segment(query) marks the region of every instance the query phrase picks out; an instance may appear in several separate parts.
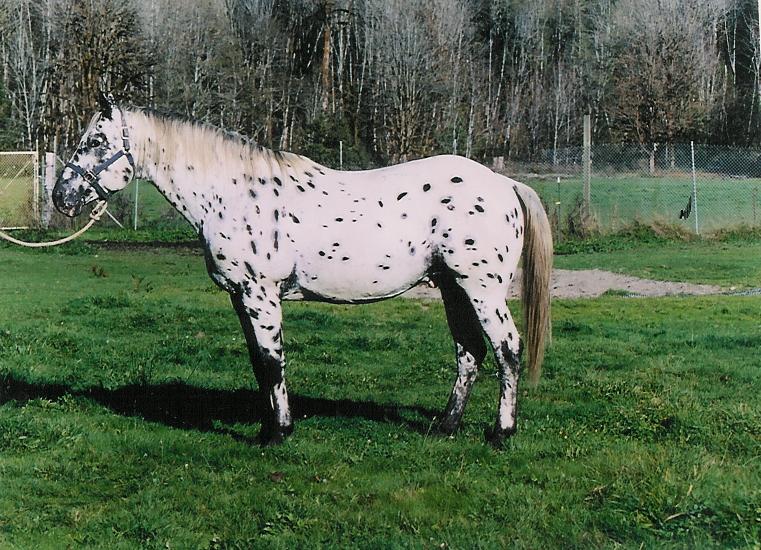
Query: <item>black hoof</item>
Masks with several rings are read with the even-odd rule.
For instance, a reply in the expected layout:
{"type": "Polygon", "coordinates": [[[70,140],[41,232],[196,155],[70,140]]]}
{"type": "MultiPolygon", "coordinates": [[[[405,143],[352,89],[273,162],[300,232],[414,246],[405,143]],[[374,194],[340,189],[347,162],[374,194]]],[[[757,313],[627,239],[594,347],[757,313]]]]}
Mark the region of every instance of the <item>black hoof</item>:
{"type": "Polygon", "coordinates": [[[282,444],[285,440],[293,431],[293,425],[287,426],[263,426],[257,438],[260,445],[264,447],[276,446],[282,444]]]}
{"type": "Polygon", "coordinates": [[[487,442],[493,447],[498,450],[502,449],[504,444],[505,440],[510,437],[516,432],[515,428],[508,430],[502,430],[495,428],[487,428],[485,431],[485,437],[487,442]]]}
{"type": "Polygon", "coordinates": [[[448,418],[444,420],[437,423],[434,428],[436,433],[445,436],[452,436],[459,430],[460,426],[460,422],[448,418]]]}

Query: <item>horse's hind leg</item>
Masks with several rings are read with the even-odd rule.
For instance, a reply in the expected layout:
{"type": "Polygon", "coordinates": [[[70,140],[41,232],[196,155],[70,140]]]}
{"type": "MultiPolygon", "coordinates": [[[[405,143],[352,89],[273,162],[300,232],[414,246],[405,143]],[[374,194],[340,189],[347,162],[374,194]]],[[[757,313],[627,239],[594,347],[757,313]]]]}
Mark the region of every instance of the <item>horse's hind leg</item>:
{"type": "Polygon", "coordinates": [[[496,422],[494,428],[487,433],[487,438],[494,446],[500,447],[505,438],[515,433],[516,429],[517,403],[517,391],[520,368],[520,341],[517,329],[503,298],[496,296],[472,299],[483,329],[492,346],[497,364],[500,383],[500,396],[496,422]]]}
{"type": "Polygon", "coordinates": [[[520,367],[519,363],[520,347],[518,331],[506,305],[507,285],[501,281],[498,283],[486,277],[477,279],[472,274],[469,278],[458,281],[478,323],[492,346],[500,380],[500,395],[497,418],[494,428],[487,433],[487,439],[496,446],[500,446],[504,439],[515,432],[516,422],[517,387],[520,367]]]}
{"type": "Polygon", "coordinates": [[[452,434],[458,429],[472,386],[477,374],[478,369],[486,354],[486,349],[479,320],[467,294],[454,280],[451,275],[445,274],[438,280],[449,326],[455,343],[458,374],[440,425],[439,430],[446,434],[452,434]]]}
{"type": "Polygon", "coordinates": [[[259,437],[262,444],[269,445],[281,443],[293,430],[284,375],[284,360],[281,331],[282,314],[279,300],[277,294],[273,292],[272,296],[266,295],[263,300],[254,301],[241,294],[231,294],[231,299],[242,326],[254,372],[260,391],[268,402],[262,418],[262,425],[259,437]],[[260,304],[267,304],[267,308],[262,308],[260,304]]]}

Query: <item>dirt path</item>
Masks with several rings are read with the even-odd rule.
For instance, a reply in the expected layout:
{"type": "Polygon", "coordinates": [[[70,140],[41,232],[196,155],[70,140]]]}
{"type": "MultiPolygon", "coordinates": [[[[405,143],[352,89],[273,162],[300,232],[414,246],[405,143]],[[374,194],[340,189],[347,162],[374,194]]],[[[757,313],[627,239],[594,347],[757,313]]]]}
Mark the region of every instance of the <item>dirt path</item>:
{"type": "MultiPolygon", "coordinates": [[[[552,296],[559,298],[590,298],[597,297],[610,290],[627,292],[634,296],[645,296],[654,297],[683,294],[696,295],[718,294],[722,292],[722,287],[711,285],[659,281],[646,279],[599,270],[569,270],[555,269],[552,278],[552,296]]],[[[440,295],[439,290],[422,284],[407,292],[403,295],[410,298],[416,298],[439,299],[440,295]]],[[[510,290],[510,297],[517,297],[520,290],[520,284],[515,284],[510,290]]],[[[515,278],[521,278],[519,272],[515,278]]]]}

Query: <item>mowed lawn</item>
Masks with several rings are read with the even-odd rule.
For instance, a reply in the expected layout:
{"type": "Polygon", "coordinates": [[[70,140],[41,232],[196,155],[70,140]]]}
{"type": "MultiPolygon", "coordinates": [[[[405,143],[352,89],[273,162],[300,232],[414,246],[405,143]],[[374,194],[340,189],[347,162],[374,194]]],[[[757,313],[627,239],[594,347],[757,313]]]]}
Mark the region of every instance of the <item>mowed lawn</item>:
{"type": "Polygon", "coordinates": [[[554,302],[554,339],[539,386],[521,388],[519,431],[501,452],[483,444],[483,431],[495,415],[497,383],[491,360],[482,370],[467,412],[463,431],[450,439],[432,433],[433,418],[444,406],[454,377],[453,350],[440,303],[397,299],[364,307],[293,303],[285,306],[285,339],[290,387],[298,420],[294,436],[280,448],[261,448],[254,443],[261,407],[237,322],[224,294],[211,285],[198,254],[164,250],[104,251],[82,245],[51,253],[26,252],[0,246],[0,547],[307,548],[321,546],[445,548],[483,547],[754,547],[761,537],[761,297],[716,296],[700,298],[563,300],[554,302]]]}
{"type": "Polygon", "coordinates": [[[564,269],[601,269],[650,279],[719,285],[726,290],[737,290],[761,288],[761,239],[745,239],[720,241],[700,240],[685,242],[676,241],[633,244],[629,245],[613,241],[614,247],[603,251],[586,251],[557,256],[554,263],[556,267],[564,269]]]}

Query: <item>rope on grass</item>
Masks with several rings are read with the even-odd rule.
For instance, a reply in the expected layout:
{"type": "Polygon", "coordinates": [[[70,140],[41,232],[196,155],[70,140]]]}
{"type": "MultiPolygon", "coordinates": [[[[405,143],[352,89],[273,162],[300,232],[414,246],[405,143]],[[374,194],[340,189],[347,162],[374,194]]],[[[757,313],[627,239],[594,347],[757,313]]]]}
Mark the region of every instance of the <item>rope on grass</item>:
{"type": "Polygon", "coordinates": [[[66,237],[54,241],[44,242],[29,242],[17,239],[0,230],[0,237],[12,243],[29,248],[39,248],[56,246],[64,244],[77,238],[91,228],[107,211],[108,202],[104,201],[99,201],[90,213],[90,219],[86,225],[74,233],[66,237]]]}

